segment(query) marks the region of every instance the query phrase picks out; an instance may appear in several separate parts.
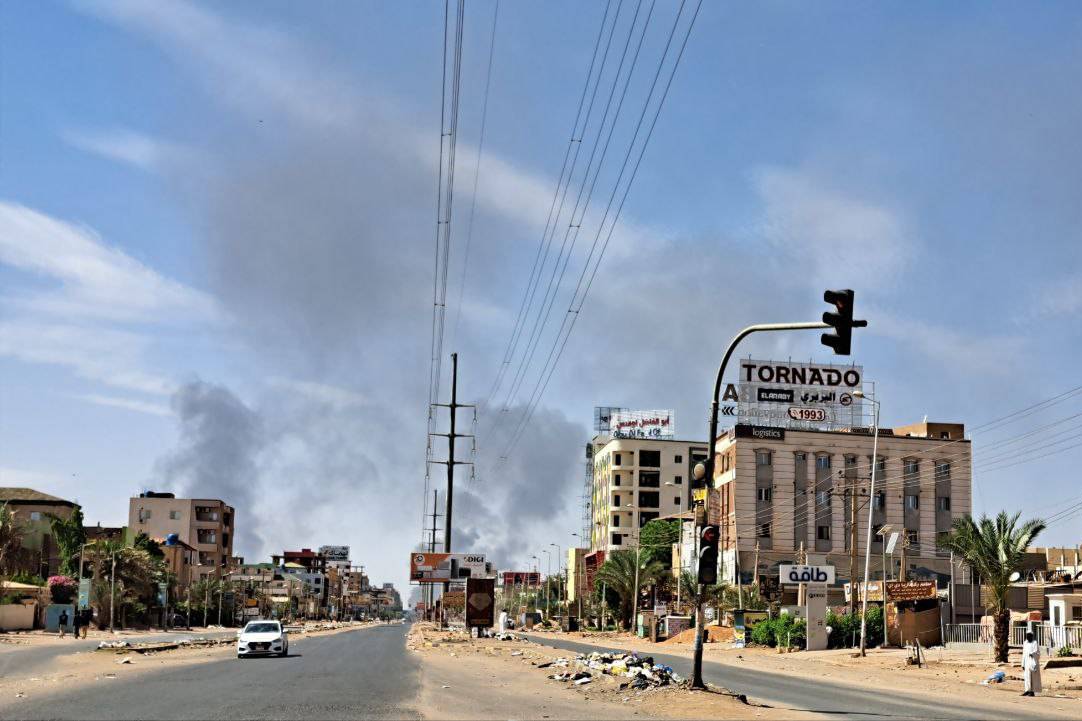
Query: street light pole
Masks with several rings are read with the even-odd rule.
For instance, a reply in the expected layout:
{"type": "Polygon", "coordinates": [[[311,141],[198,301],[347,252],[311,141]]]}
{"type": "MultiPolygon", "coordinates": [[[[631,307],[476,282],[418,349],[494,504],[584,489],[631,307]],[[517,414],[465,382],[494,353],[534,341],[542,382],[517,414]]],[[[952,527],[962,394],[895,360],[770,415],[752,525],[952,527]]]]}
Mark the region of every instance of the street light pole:
{"type": "MultiPolygon", "coordinates": [[[[872,463],[869,498],[864,576],[864,583],[862,595],[862,605],[860,647],[860,653],[862,657],[866,657],[866,620],[868,596],[868,585],[870,570],[870,561],[876,478],[878,464],[877,449],[879,433],[880,403],[877,399],[868,399],[874,404],[874,429],[872,463]]],[[[882,585],[883,609],[885,618],[887,600],[885,582],[885,576],[882,585]]],[[[857,390],[852,394],[858,398],[866,398],[863,390],[857,390]]]]}
{"type": "MultiPolygon", "coordinates": [[[[560,569],[560,565],[562,562],[561,547],[555,543],[549,543],[550,546],[556,547],[557,551],[558,569],[557,567],[558,575],[558,609],[562,609],[564,601],[564,589],[566,588],[562,582],[562,573],[560,569]]],[[[561,610],[561,616],[564,614],[561,610]]]]}
{"type": "Polygon", "coordinates": [[[115,634],[115,577],[116,555],[116,551],[113,550],[111,558],[110,589],[111,593],[110,600],[110,632],[115,634]]]}
{"type": "Polygon", "coordinates": [[[546,555],[546,578],[544,584],[544,591],[546,615],[548,615],[551,619],[550,600],[550,596],[551,562],[551,552],[546,549],[542,549],[542,553],[546,555]]]}

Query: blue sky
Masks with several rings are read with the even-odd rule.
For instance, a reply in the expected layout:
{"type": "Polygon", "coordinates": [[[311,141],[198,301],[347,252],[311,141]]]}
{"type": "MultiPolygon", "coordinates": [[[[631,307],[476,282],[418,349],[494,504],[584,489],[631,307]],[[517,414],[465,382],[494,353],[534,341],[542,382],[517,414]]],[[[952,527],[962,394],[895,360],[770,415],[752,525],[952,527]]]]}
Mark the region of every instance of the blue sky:
{"type": "MultiPolygon", "coordinates": [[[[443,15],[441,3],[150,3],[123,1],[3,4],[0,66],[0,480],[79,499],[92,522],[120,523],[129,493],[161,487],[238,496],[253,526],[239,550],[250,557],[286,546],[351,543],[376,575],[402,582],[404,553],[419,539],[443,15]]],[[[1081,10],[1073,3],[706,3],[704,7],[595,285],[526,437],[499,471],[490,463],[505,444],[504,430],[482,418],[480,480],[463,491],[462,540],[523,560],[522,532],[566,545],[577,528],[581,449],[594,405],[676,408],[679,435],[703,438],[712,369],[729,336],[750,322],[815,319],[824,287],[853,287],[870,326],[856,341],[854,358],[878,384],[886,425],[928,417],[977,425],[1076,386],[1082,289],[1082,143],[1081,10]]],[[[483,400],[496,374],[539,241],[605,3],[505,3],[500,10],[475,224],[459,332],[446,346],[462,353],[462,392],[483,400]]],[[[493,6],[479,0],[467,6],[450,298],[457,299],[493,6]]],[[[978,509],[1041,512],[1078,493],[1078,449],[1023,455],[1021,465],[977,474],[978,509]]],[[[622,150],[677,4],[658,0],[615,143],[622,150]]],[[[1078,412],[1074,398],[974,441],[978,459],[1003,439],[1078,412]]],[[[828,359],[811,335],[757,340],[745,350],[758,356],[828,359]]],[[[1077,517],[1049,529],[1047,543],[1078,544],[1082,521],[1077,517]]],[[[624,0],[619,23],[652,5],[624,0]]],[[[598,217],[596,205],[583,223],[584,246],[598,217]]],[[[615,179],[615,148],[599,185],[615,179]]],[[[554,311],[562,319],[567,287],[554,311]]]]}

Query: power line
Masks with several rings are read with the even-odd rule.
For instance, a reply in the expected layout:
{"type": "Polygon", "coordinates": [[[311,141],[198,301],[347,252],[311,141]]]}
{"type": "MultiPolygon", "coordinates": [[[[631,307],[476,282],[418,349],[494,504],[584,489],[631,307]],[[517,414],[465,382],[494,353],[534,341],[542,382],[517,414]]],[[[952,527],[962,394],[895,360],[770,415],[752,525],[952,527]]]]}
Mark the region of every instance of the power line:
{"type": "MultiPolygon", "coordinates": [[[[559,332],[552,350],[559,344],[559,349],[550,365],[547,359],[530,402],[507,448],[501,457],[507,457],[518,441],[528,424],[553,374],[587,297],[596,273],[623,209],[670,89],[702,5],[703,0],[699,0],[689,23],[665,86],[618,206],[601,252],[576,308],[574,295],[561,328],[567,323],[567,331],[561,341],[559,332]]],[[[595,243],[602,233],[608,214],[619,188],[619,184],[633,151],[640,130],[686,4],[685,0],[681,4],[660,61],[638,123],[612,194],[595,238],[595,243]]],[[[548,358],[554,357],[551,350],[548,358]]],[[[588,266],[589,258],[583,272],[588,266]]]]}
{"type": "Polygon", "coordinates": [[[485,410],[489,407],[501,384],[507,369],[513,359],[524,321],[528,314],[527,306],[532,304],[532,296],[536,289],[534,283],[540,279],[539,264],[544,253],[547,257],[546,242],[553,219],[553,215],[563,186],[565,175],[570,183],[570,175],[567,170],[572,151],[582,141],[577,138],[579,124],[591,83],[595,66],[611,8],[612,0],[608,0],[598,33],[575,116],[569,141],[564,157],[543,233],[536,253],[528,282],[517,314],[515,323],[495,379],[484,404],[485,410]]]}
{"type": "Polygon", "coordinates": [[[452,340],[456,339],[461,318],[462,303],[466,284],[469,256],[474,226],[474,221],[481,164],[487,119],[487,112],[493,64],[499,8],[499,0],[495,1],[484,90],[483,95],[479,135],[470,208],[468,216],[466,239],[464,245],[462,271],[454,322],[451,336],[452,340]]]}

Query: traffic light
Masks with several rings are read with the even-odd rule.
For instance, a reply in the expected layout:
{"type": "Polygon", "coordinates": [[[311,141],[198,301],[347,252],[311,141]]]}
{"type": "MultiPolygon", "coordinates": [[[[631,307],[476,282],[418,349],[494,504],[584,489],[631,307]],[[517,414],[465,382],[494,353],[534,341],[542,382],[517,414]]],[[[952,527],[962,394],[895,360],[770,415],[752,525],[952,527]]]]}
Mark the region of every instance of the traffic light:
{"type": "Polygon", "coordinates": [[[715,525],[706,525],[700,528],[700,537],[697,578],[699,584],[715,584],[717,579],[719,527],[715,525]]]}
{"type": "Polygon", "coordinates": [[[824,300],[837,308],[837,313],[825,312],[821,320],[836,329],[834,333],[823,333],[820,341],[825,345],[832,348],[837,355],[850,355],[852,330],[855,327],[867,327],[867,320],[853,320],[854,304],[854,291],[850,289],[843,290],[827,290],[824,294],[824,300]]]}

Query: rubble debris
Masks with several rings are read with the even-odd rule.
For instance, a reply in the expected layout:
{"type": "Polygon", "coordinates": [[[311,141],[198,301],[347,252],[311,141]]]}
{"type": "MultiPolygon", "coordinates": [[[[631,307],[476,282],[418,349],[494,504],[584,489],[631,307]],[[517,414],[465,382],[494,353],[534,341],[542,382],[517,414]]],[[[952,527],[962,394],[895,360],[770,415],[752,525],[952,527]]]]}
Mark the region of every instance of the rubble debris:
{"type": "Polygon", "coordinates": [[[580,654],[573,659],[559,657],[543,666],[570,669],[573,663],[577,671],[568,670],[554,673],[548,676],[553,680],[578,682],[584,678],[593,677],[588,669],[602,674],[629,679],[620,685],[620,689],[642,690],[664,686],[685,684],[685,680],[674,671],[671,667],[654,663],[653,658],[648,656],[641,657],[634,653],[627,654],[612,652],[592,652],[588,654],[580,654]]]}
{"type": "Polygon", "coordinates": [[[1005,672],[1001,670],[998,670],[981,682],[984,685],[992,684],[996,684],[1004,682],[1006,678],[1005,672]]]}

